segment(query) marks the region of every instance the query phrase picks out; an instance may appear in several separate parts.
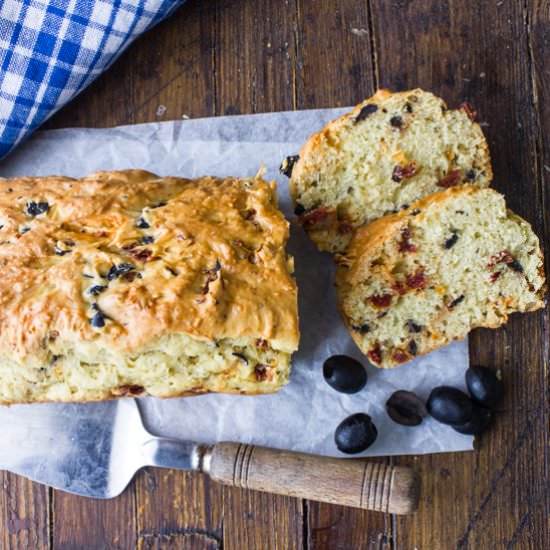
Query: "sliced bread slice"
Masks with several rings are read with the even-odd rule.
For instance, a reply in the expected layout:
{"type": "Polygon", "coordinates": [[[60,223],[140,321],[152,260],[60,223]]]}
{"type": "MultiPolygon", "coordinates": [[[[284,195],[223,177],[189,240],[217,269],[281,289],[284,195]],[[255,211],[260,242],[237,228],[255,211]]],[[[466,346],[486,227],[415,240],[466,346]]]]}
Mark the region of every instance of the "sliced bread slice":
{"type": "Polygon", "coordinates": [[[339,306],[345,322],[359,348],[378,367],[392,367],[466,336],[475,327],[497,327],[505,323],[510,313],[532,311],[543,307],[545,284],[542,254],[537,237],[527,222],[506,208],[503,196],[493,190],[464,185],[431,195],[397,214],[384,217],[357,231],[346,253],[336,257],[338,266],[336,280],[339,306]]]}
{"type": "Polygon", "coordinates": [[[463,104],[456,110],[447,109],[443,100],[428,92],[418,89],[399,93],[382,90],[355,107],[352,112],[330,123],[318,133],[309,138],[297,157],[288,157],[280,170],[291,176],[290,187],[299,221],[321,250],[343,251],[349,242],[354,229],[385,215],[402,209],[425,196],[462,183],[471,183],[484,188],[490,184],[492,176],[488,146],[481,129],[474,121],[475,114],[469,105],[463,104]]]}

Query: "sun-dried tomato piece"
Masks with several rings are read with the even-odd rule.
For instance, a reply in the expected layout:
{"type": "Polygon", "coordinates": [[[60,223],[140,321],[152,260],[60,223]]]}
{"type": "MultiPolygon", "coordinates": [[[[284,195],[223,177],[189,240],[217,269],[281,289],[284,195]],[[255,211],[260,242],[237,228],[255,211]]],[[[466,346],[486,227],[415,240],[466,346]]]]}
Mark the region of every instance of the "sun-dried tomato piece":
{"type": "Polygon", "coordinates": [[[378,364],[380,364],[382,360],[382,351],[379,343],[376,343],[375,346],[368,351],[367,355],[372,362],[378,364]]]}
{"type": "Polygon", "coordinates": [[[489,280],[492,284],[493,283],[500,277],[501,273],[502,272],[495,272],[490,275],[489,280]]]}
{"type": "Polygon", "coordinates": [[[417,246],[410,242],[411,236],[411,232],[409,227],[405,227],[401,229],[401,241],[399,241],[399,251],[404,252],[417,252],[417,246]]]}
{"type": "Polygon", "coordinates": [[[409,355],[405,352],[403,350],[397,349],[395,350],[394,350],[392,354],[392,358],[398,363],[403,363],[409,360],[409,355]]]}
{"type": "Polygon", "coordinates": [[[320,207],[302,214],[298,221],[305,229],[327,229],[333,227],[337,224],[337,214],[335,208],[320,207]]]}
{"type": "Polygon", "coordinates": [[[259,382],[267,380],[270,381],[274,378],[273,377],[272,367],[265,365],[261,364],[257,364],[254,368],[255,380],[259,382]]]}
{"type": "Polygon", "coordinates": [[[116,396],[122,397],[123,396],[134,396],[132,397],[140,396],[145,394],[145,387],[138,385],[122,385],[111,389],[111,393],[116,396]]]}
{"type": "Polygon", "coordinates": [[[388,308],[391,303],[392,299],[392,295],[390,294],[385,294],[383,295],[374,295],[369,298],[370,303],[375,307],[378,308],[388,308]]]}
{"type": "Polygon", "coordinates": [[[416,174],[417,170],[417,164],[413,161],[403,166],[399,165],[396,165],[393,170],[392,176],[392,180],[398,183],[402,181],[403,179],[407,179],[411,178],[416,174]]]}
{"type": "Polygon", "coordinates": [[[402,281],[396,280],[392,285],[392,289],[398,294],[402,296],[406,294],[408,292],[408,288],[406,286],[402,281]]]}
{"type": "Polygon", "coordinates": [[[146,262],[150,260],[152,255],[152,251],[148,249],[143,249],[141,250],[134,250],[131,252],[131,256],[136,259],[141,261],[146,262]]]}
{"type": "Polygon", "coordinates": [[[477,113],[469,102],[463,102],[457,107],[462,110],[463,110],[471,121],[475,122],[477,118],[477,113]]]}
{"type": "Polygon", "coordinates": [[[523,267],[520,262],[511,255],[507,249],[503,249],[496,254],[490,257],[490,262],[485,266],[489,269],[494,268],[496,264],[500,263],[504,263],[511,269],[519,273],[523,272],[523,267]]]}
{"type": "Polygon", "coordinates": [[[461,183],[461,178],[459,170],[453,170],[447,174],[444,178],[441,179],[435,184],[440,187],[447,188],[453,187],[461,183]]]}
{"type": "Polygon", "coordinates": [[[268,344],[267,340],[261,338],[257,338],[256,341],[256,347],[258,347],[260,349],[264,350],[268,349],[268,344]]]}
{"type": "Polygon", "coordinates": [[[339,223],[338,228],[338,232],[341,234],[348,234],[352,232],[353,232],[353,227],[349,222],[343,221],[339,223]]]}
{"type": "Polygon", "coordinates": [[[407,276],[406,281],[407,286],[412,289],[421,289],[425,287],[427,283],[427,278],[426,278],[424,269],[418,268],[414,273],[407,276]]]}

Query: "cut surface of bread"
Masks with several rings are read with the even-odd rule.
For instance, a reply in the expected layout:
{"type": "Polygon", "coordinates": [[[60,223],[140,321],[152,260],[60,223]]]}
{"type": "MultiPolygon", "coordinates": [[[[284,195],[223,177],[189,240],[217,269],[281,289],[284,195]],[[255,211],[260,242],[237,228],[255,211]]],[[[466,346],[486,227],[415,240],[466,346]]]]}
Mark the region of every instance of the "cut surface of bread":
{"type": "Polygon", "coordinates": [[[542,254],[538,239],[527,222],[507,209],[503,196],[491,189],[467,185],[457,187],[426,197],[400,213],[384,217],[358,230],[346,253],[338,256],[336,282],[340,310],[354,340],[375,366],[390,367],[403,363],[457,339],[463,338],[475,327],[497,327],[506,322],[509,313],[533,311],[544,306],[545,285],[542,254]]]}
{"type": "Polygon", "coordinates": [[[206,392],[261,393],[276,391],[288,381],[291,354],[298,346],[297,291],[292,274],[294,261],[285,252],[289,226],[277,206],[275,184],[256,178],[245,179],[204,177],[194,180],[160,177],[145,171],[132,170],[115,172],[98,172],[82,179],[59,177],[0,179],[0,403],[99,400],[126,395],[149,395],[164,397],[206,392]]]}
{"type": "Polygon", "coordinates": [[[462,183],[468,183],[484,187],[490,185],[492,174],[488,147],[481,128],[474,122],[475,114],[467,103],[455,110],[447,109],[443,100],[428,92],[418,89],[397,93],[382,90],[355,107],[352,112],[330,123],[306,142],[298,157],[290,157],[288,162],[283,164],[282,171],[291,176],[290,187],[299,221],[320,249],[332,252],[343,251],[348,244],[355,229],[389,213],[398,211],[425,196],[462,183]]]}

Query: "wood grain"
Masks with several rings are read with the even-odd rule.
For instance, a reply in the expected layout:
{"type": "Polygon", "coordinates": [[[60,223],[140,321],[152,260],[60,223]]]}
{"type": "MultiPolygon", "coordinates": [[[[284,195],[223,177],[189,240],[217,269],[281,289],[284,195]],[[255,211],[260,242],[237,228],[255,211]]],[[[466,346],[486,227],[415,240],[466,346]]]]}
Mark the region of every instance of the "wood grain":
{"type": "MultiPolygon", "coordinates": [[[[296,108],[301,109],[353,105],[372,94],[377,86],[374,44],[375,40],[371,32],[370,2],[358,2],[351,0],[297,0],[296,77],[296,108]]],[[[306,530],[308,534],[307,549],[345,549],[388,548],[391,541],[391,520],[389,515],[327,505],[308,501],[306,530]]]]}
{"type": "Polygon", "coordinates": [[[44,486],[7,472],[0,472],[0,548],[48,548],[50,540],[49,519],[50,510],[49,503],[49,489],[44,486]]]}
{"type": "MultiPolygon", "coordinates": [[[[495,331],[475,331],[470,340],[471,361],[502,368],[507,394],[493,430],[476,440],[476,453],[449,457],[431,456],[416,460],[427,486],[421,509],[415,518],[394,518],[396,548],[425,547],[435,549],[460,548],[542,548],[547,531],[541,528],[548,499],[548,442],[543,423],[548,421],[548,378],[544,365],[547,360],[548,323],[544,311],[532,315],[514,316],[506,327],[495,331]],[[540,528],[530,530],[528,523],[540,528]]],[[[532,54],[529,50],[528,13],[523,4],[516,2],[481,3],[443,2],[380,2],[373,4],[374,28],[377,36],[385,35],[385,44],[408,44],[407,50],[380,46],[378,58],[381,84],[394,88],[405,88],[419,85],[435,91],[454,105],[466,99],[474,104],[490,144],[495,175],[494,187],[506,195],[509,206],[532,223],[540,236],[544,234],[542,216],[549,206],[543,204],[542,187],[533,158],[537,158],[537,130],[532,77],[532,54]]]]}
{"type": "Polygon", "coordinates": [[[211,482],[206,476],[176,471],[147,468],[139,473],[136,481],[137,503],[137,525],[138,541],[145,548],[169,548],[178,541],[192,547],[222,549],[223,524],[222,487],[211,482]]]}
{"type": "MultiPolygon", "coordinates": [[[[549,0],[496,0],[489,2],[463,2],[459,0],[258,0],[192,0],[133,45],[111,69],[47,123],[45,127],[98,126],[225,114],[350,105],[370,95],[377,85],[400,89],[421,85],[443,96],[452,106],[467,98],[476,106],[490,143],[495,171],[495,187],[506,194],[510,206],[533,224],[550,259],[550,138],[547,127],[550,116],[550,10],[549,0]]],[[[142,471],[126,493],[114,501],[91,501],[65,495],[6,473],[0,473],[0,546],[8,548],[152,548],[362,550],[385,549],[549,549],[550,486],[549,463],[550,381],[548,371],[550,317],[549,310],[513,318],[508,326],[496,331],[477,331],[471,338],[471,360],[502,368],[506,392],[494,429],[477,440],[474,453],[391,459],[394,463],[414,465],[423,473],[423,499],[418,514],[405,518],[219,486],[199,475],[155,470],[142,471]]]]}
{"type": "Polygon", "coordinates": [[[400,514],[410,514],[417,509],[419,494],[419,480],[414,470],[408,467],[388,465],[382,462],[324,457],[233,442],[219,442],[209,449],[204,460],[208,465],[206,471],[212,479],[231,486],[290,496],[369,510],[400,514]]]}

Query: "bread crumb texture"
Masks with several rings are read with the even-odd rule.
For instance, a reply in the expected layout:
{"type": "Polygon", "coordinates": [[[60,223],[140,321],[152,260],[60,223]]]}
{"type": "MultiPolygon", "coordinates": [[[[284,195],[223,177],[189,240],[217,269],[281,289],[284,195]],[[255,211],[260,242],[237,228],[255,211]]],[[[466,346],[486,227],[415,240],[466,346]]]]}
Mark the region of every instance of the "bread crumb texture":
{"type": "Polygon", "coordinates": [[[485,187],[491,183],[492,175],[488,146],[482,131],[475,121],[475,113],[468,104],[462,104],[457,110],[448,109],[443,100],[430,93],[418,89],[397,93],[382,90],[355,107],[352,112],[330,123],[306,142],[293,168],[290,182],[291,192],[301,224],[321,250],[336,252],[345,250],[351,239],[353,230],[384,215],[398,211],[427,195],[464,183],[485,187]]]}
{"type": "Polygon", "coordinates": [[[533,311],[543,307],[545,290],[543,260],[538,239],[527,222],[507,209],[503,196],[491,189],[465,185],[434,194],[412,205],[409,210],[384,217],[358,230],[346,253],[337,256],[338,267],[336,279],[339,304],[344,320],[356,343],[373,364],[382,367],[392,367],[438,348],[454,340],[463,338],[475,327],[497,327],[505,323],[510,313],[533,311]]]}
{"type": "Polygon", "coordinates": [[[207,392],[262,393],[276,391],[288,380],[291,353],[298,347],[297,295],[292,260],[285,252],[289,226],[278,209],[274,184],[257,178],[243,179],[206,177],[193,180],[162,177],[143,171],[98,172],[80,180],[62,177],[0,179],[0,402],[65,401],[99,400],[126,395],[151,395],[161,397],[207,392]]]}

